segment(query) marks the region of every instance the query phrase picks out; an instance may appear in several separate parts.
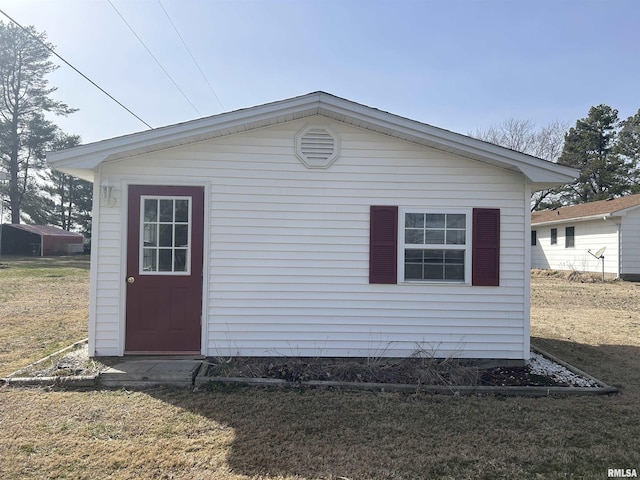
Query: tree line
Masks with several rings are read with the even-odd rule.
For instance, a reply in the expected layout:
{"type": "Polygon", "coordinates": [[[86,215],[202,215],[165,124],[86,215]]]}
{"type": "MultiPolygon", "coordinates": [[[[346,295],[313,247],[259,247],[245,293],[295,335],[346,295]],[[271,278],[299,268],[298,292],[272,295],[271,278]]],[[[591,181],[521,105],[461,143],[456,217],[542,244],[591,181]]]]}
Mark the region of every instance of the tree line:
{"type": "Polygon", "coordinates": [[[0,171],[8,178],[0,187],[0,197],[3,212],[8,212],[11,223],[28,223],[54,225],[67,230],[76,230],[88,234],[91,227],[90,217],[92,197],[92,187],[90,183],[50,169],[45,160],[46,151],[69,148],[80,144],[80,136],[65,134],[50,117],[72,114],[75,110],[64,103],[51,98],[56,89],[50,86],[46,77],[58,67],[50,60],[52,46],[44,33],[38,33],[33,27],[21,28],[12,24],[0,23],[0,171]]]}
{"type": "MultiPolygon", "coordinates": [[[[0,198],[4,210],[10,212],[10,223],[48,224],[89,234],[91,228],[92,184],[50,169],[45,160],[45,152],[73,147],[80,144],[80,136],[65,133],[51,120],[51,116],[70,115],[76,110],[51,97],[57,88],[49,86],[47,75],[58,68],[50,59],[53,46],[47,40],[46,34],[37,32],[33,27],[22,28],[0,22],[0,172],[7,175],[8,181],[0,185],[0,198]]],[[[536,192],[532,198],[532,211],[617,197],[640,192],[640,108],[635,115],[621,121],[617,110],[603,104],[590,108],[587,117],[578,120],[572,128],[560,121],[538,128],[528,120],[511,119],[493,127],[468,134],[476,138],[580,170],[580,176],[571,184],[558,188],[536,192]]]]}
{"type": "Polygon", "coordinates": [[[496,126],[469,134],[474,137],[553,162],[578,169],[581,173],[574,182],[558,188],[536,192],[532,197],[532,210],[540,210],[619,197],[640,192],[640,111],[624,120],[619,120],[618,110],[603,104],[591,107],[586,118],[579,119],[573,127],[555,121],[538,129],[530,120],[510,119],[496,126]]]}

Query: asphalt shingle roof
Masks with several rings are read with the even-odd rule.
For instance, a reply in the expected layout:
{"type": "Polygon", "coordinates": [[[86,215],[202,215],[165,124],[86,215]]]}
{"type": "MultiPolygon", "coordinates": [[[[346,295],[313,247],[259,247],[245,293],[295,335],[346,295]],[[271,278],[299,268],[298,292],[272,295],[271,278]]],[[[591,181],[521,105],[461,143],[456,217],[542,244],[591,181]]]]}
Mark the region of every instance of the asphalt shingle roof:
{"type": "Polygon", "coordinates": [[[532,225],[543,223],[558,221],[577,219],[599,215],[610,215],[623,210],[640,205],[640,193],[610,200],[605,200],[564,207],[552,210],[545,210],[531,213],[531,221],[532,225]]]}

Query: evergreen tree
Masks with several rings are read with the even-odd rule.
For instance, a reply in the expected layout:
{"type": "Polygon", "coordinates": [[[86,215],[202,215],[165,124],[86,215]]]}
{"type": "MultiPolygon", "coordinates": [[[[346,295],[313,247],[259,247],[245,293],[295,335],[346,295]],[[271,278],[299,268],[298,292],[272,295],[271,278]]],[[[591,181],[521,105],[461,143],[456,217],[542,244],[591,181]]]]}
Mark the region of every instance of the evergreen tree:
{"type": "Polygon", "coordinates": [[[635,115],[628,117],[625,121],[621,122],[621,128],[618,135],[618,140],[616,146],[616,151],[629,168],[630,171],[631,193],[640,193],[640,108],[635,115]]]}
{"type": "Polygon", "coordinates": [[[600,105],[591,108],[587,117],[576,122],[576,126],[571,128],[566,134],[563,151],[557,163],[579,169],[581,173],[576,181],[562,190],[564,202],[570,204],[582,203],[616,197],[629,193],[632,189],[633,183],[631,179],[632,169],[631,165],[623,159],[619,153],[617,133],[619,125],[618,111],[606,105],[600,105]]]}
{"type": "MultiPolygon", "coordinates": [[[[48,223],[58,226],[66,230],[80,230],[84,235],[89,235],[91,230],[91,217],[93,185],[89,182],[55,170],[48,170],[48,175],[46,179],[47,186],[43,189],[48,195],[48,223]]],[[[60,150],[74,147],[80,144],[80,138],[76,135],[67,135],[61,134],[52,145],[53,150],[60,150]]]]}
{"type": "Polygon", "coordinates": [[[48,146],[56,137],[56,126],[44,118],[46,112],[65,115],[74,111],[63,103],[53,100],[50,96],[56,89],[48,86],[47,75],[57,68],[49,59],[51,53],[42,43],[46,43],[46,34],[36,32],[32,26],[25,30],[13,25],[0,22],[0,163],[8,173],[9,180],[8,189],[12,223],[20,223],[23,204],[32,205],[31,220],[36,209],[42,180],[37,173],[44,165],[44,153],[48,146]]]}

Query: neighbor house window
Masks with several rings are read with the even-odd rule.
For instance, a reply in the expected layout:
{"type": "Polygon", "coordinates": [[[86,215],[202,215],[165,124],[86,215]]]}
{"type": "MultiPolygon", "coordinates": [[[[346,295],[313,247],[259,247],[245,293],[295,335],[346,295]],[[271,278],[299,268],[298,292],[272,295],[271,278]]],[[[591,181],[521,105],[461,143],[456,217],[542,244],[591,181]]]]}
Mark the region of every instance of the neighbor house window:
{"type": "Polygon", "coordinates": [[[553,245],[557,244],[557,228],[552,228],[551,231],[550,237],[550,241],[551,245],[553,245]]]}
{"type": "Polygon", "coordinates": [[[531,233],[531,246],[536,246],[537,244],[537,232],[536,230],[532,230],[531,233]]]}
{"type": "Polygon", "coordinates": [[[463,282],[468,281],[470,268],[470,215],[466,212],[457,211],[445,212],[406,211],[401,211],[399,234],[399,259],[400,281],[430,281],[463,282]]]}
{"type": "Polygon", "coordinates": [[[566,227],[565,232],[565,247],[567,248],[571,248],[575,246],[575,227],[566,227]]]}

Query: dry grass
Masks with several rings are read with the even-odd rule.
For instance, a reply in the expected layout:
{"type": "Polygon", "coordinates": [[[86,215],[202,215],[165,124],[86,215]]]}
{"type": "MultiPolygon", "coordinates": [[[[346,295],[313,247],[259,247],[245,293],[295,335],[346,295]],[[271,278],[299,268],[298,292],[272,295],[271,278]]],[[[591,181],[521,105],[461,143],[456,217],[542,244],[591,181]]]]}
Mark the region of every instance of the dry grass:
{"type": "MultiPolygon", "coordinates": [[[[640,356],[638,294],[640,287],[626,283],[591,284],[572,283],[564,279],[533,277],[533,332],[536,342],[595,375],[622,388],[622,394],[608,397],[542,398],[465,397],[302,390],[264,390],[252,388],[226,387],[194,393],[187,390],[163,388],[141,392],[113,391],[52,391],[1,388],[0,396],[0,478],[229,479],[493,479],[508,478],[559,479],[606,478],[608,468],[640,468],[640,453],[637,447],[640,436],[640,356]]],[[[39,346],[38,342],[18,338],[23,330],[4,327],[6,312],[18,307],[3,306],[3,334],[16,344],[39,346]]],[[[82,326],[71,326],[63,333],[79,340],[85,333],[82,326]]],[[[14,354],[0,351],[0,362],[6,362],[14,354]]]]}
{"type": "Polygon", "coordinates": [[[87,336],[89,256],[57,257],[9,257],[3,256],[0,263],[9,267],[0,269],[0,350],[0,376],[4,376],[42,357],[87,336]]]}

